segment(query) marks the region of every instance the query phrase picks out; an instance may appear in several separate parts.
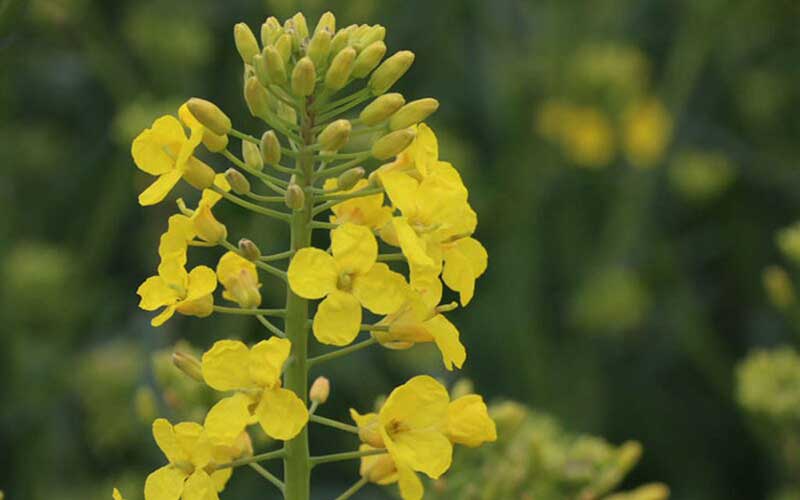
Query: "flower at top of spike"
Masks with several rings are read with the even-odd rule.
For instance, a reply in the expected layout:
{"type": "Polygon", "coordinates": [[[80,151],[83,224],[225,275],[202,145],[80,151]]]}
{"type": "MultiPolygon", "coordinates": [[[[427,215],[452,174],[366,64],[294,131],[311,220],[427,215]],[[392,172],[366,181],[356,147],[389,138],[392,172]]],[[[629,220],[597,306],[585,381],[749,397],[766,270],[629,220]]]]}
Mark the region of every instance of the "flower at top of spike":
{"type": "Polygon", "coordinates": [[[158,275],[150,277],[138,288],[137,293],[141,298],[139,307],[150,312],[165,306],[163,311],[151,320],[152,326],[160,326],[171,317],[176,311],[182,314],[200,317],[205,317],[213,313],[213,293],[217,285],[216,275],[213,270],[205,266],[198,266],[187,273],[183,263],[177,258],[171,258],[162,261],[158,268],[158,275]]]}
{"type": "Polygon", "coordinates": [[[202,370],[204,379],[209,386],[220,391],[238,391],[237,393],[220,401],[221,409],[217,415],[207,417],[209,432],[225,435],[236,435],[254,419],[258,421],[265,433],[274,439],[287,440],[297,435],[308,422],[308,410],[294,392],[281,387],[281,372],[291,350],[291,341],[274,337],[248,348],[243,342],[228,340],[217,341],[202,357],[202,370]]]}
{"type": "Polygon", "coordinates": [[[331,231],[331,241],[332,255],[317,248],[302,248],[293,258],[288,269],[288,279],[291,289],[299,296],[309,299],[325,298],[319,305],[313,321],[313,333],[321,343],[335,345],[347,345],[355,339],[360,329],[362,314],[362,305],[376,314],[391,314],[401,306],[408,291],[408,286],[403,276],[389,269],[386,264],[377,262],[378,248],[376,239],[368,228],[350,223],[346,223],[331,231]]]}

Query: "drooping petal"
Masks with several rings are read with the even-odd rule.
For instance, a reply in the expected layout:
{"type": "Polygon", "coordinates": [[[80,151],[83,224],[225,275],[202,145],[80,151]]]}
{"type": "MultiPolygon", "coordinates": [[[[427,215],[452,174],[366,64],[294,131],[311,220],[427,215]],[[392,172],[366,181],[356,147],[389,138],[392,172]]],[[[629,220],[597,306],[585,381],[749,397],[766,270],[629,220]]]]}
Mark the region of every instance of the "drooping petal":
{"type": "Polygon", "coordinates": [[[193,472],[185,482],[182,500],[218,500],[218,494],[216,486],[209,476],[204,470],[200,469],[193,472]]]}
{"type": "Polygon", "coordinates": [[[422,472],[435,480],[448,470],[452,461],[452,443],[441,432],[433,430],[410,430],[399,432],[393,437],[393,455],[397,464],[405,464],[417,471],[422,472]]]}
{"type": "Polygon", "coordinates": [[[212,314],[213,310],[213,295],[209,294],[192,300],[185,300],[175,305],[177,311],[184,315],[200,317],[206,317],[212,314]]]}
{"type": "Polygon", "coordinates": [[[422,482],[414,471],[408,466],[397,464],[398,476],[398,481],[402,500],[422,500],[424,493],[424,488],[422,482]]]}
{"type": "Polygon", "coordinates": [[[248,424],[251,416],[249,409],[250,398],[242,393],[237,393],[232,396],[223,399],[216,403],[209,411],[204,421],[204,428],[213,446],[234,446],[238,437],[248,424]]]}
{"type": "Polygon", "coordinates": [[[163,311],[153,318],[151,320],[151,326],[155,327],[159,327],[162,325],[174,315],[176,308],[174,305],[168,305],[163,311]]]}
{"type": "Polygon", "coordinates": [[[312,330],[317,340],[321,343],[330,345],[343,346],[352,343],[358,335],[362,316],[361,304],[353,295],[335,289],[320,303],[313,321],[312,330]]]}
{"type": "Polygon", "coordinates": [[[338,273],[335,262],[332,256],[317,248],[303,248],[297,252],[292,259],[287,272],[288,280],[292,291],[303,298],[312,299],[319,299],[336,289],[338,278],[338,273]]]}
{"type": "Polygon", "coordinates": [[[352,287],[352,292],[362,305],[374,313],[383,315],[394,313],[403,305],[410,291],[409,287],[402,275],[393,271],[385,263],[376,263],[367,273],[356,276],[353,280],[352,287]]]}
{"type": "Polygon", "coordinates": [[[163,306],[175,304],[181,299],[175,289],[169,287],[161,276],[154,276],[149,278],[139,286],[136,293],[141,297],[139,307],[144,310],[153,311],[163,306]]]}
{"type": "Polygon", "coordinates": [[[250,353],[248,347],[240,341],[222,340],[214,343],[211,349],[204,353],[202,357],[202,371],[204,379],[209,386],[220,391],[234,390],[255,387],[249,375],[249,365],[250,353]]]}
{"type": "Polygon", "coordinates": [[[407,218],[403,217],[395,217],[392,221],[397,239],[403,253],[411,265],[423,269],[430,269],[438,274],[438,270],[436,265],[432,258],[427,254],[425,243],[417,234],[409,224],[407,218]]]}
{"type": "Polygon", "coordinates": [[[443,430],[446,423],[447,409],[449,402],[449,395],[444,386],[430,376],[423,375],[414,377],[404,384],[393,390],[387,399],[379,414],[383,425],[388,426],[394,421],[403,423],[405,429],[424,429],[443,430]]]}
{"type": "Polygon", "coordinates": [[[331,245],[333,257],[340,273],[353,274],[366,273],[376,261],[378,252],[377,241],[369,228],[351,223],[347,223],[339,226],[331,232],[331,245]]]}
{"type": "Polygon", "coordinates": [[[461,397],[451,402],[448,409],[447,436],[452,442],[470,447],[476,447],[486,442],[494,442],[497,438],[495,422],[489,416],[487,407],[481,396],[472,394],[461,397]]]}
{"type": "Polygon", "coordinates": [[[452,370],[454,365],[460,369],[466,359],[466,351],[459,339],[459,331],[453,324],[442,315],[438,314],[425,322],[425,327],[433,338],[441,354],[446,370],[452,370]]]}
{"type": "Polygon", "coordinates": [[[159,246],[159,256],[163,259],[175,259],[185,266],[186,262],[186,254],[189,242],[196,236],[190,218],[181,214],[177,214],[169,217],[168,230],[161,236],[159,246]]]}
{"type": "Polygon", "coordinates": [[[438,159],[438,141],[433,131],[426,124],[422,123],[417,128],[417,133],[415,139],[414,158],[415,166],[420,175],[424,177],[428,175],[432,166],[438,159]]]}
{"type": "Polygon", "coordinates": [[[170,463],[176,463],[188,460],[188,455],[181,445],[175,432],[173,427],[167,419],[159,418],[154,421],[152,425],[152,433],[156,443],[170,463]]]}
{"type": "Polygon", "coordinates": [[[138,196],[138,201],[141,206],[148,206],[156,204],[162,201],[166,196],[178,182],[183,174],[177,170],[171,170],[159,176],[145,191],[138,196]]]}
{"type": "Polygon", "coordinates": [[[178,468],[168,465],[156,470],[149,475],[146,480],[144,490],[144,494],[145,500],[177,500],[180,498],[184,488],[184,484],[187,474],[178,468]]]}
{"type": "Polygon", "coordinates": [[[249,359],[249,371],[250,377],[259,387],[272,387],[278,384],[282,370],[284,364],[288,358],[291,350],[291,343],[288,339],[284,339],[276,337],[272,337],[267,340],[261,341],[251,348],[249,359]]]}
{"type": "Polygon", "coordinates": [[[234,469],[229,467],[227,468],[217,470],[210,475],[212,481],[218,492],[222,492],[231,476],[234,469]]]}
{"type": "MultiPolygon", "coordinates": [[[[462,306],[467,305],[474,295],[475,280],[477,279],[478,273],[473,264],[480,269],[481,261],[473,262],[469,258],[477,256],[462,252],[459,247],[452,246],[444,250],[444,265],[442,274],[442,278],[445,284],[450,288],[460,293],[460,299],[462,306]]],[[[485,270],[485,263],[482,268],[485,270]]]]}
{"type": "Polygon", "coordinates": [[[288,440],[294,438],[305,426],[308,420],[308,410],[295,393],[287,389],[277,388],[264,390],[261,400],[255,412],[259,422],[266,434],[275,439],[282,440],[288,440]]]}

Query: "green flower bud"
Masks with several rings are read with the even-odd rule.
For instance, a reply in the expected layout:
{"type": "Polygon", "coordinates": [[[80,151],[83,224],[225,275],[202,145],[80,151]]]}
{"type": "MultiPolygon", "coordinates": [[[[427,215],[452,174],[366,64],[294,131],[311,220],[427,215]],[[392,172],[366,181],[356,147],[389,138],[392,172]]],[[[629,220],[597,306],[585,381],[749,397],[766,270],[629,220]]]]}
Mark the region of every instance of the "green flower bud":
{"type": "Polygon", "coordinates": [[[251,189],[250,183],[244,175],[234,168],[229,168],[225,173],[225,177],[232,189],[236,194],[243,195],[248,194],[251,189]]]}
{"type": "Polygon", "coordinates": [[[254,56],[252,60],[252,64],[254,73],[259,82],[262,86],[266,87],[270,84],[268,68],[266,58],[263,54],[259,54],[254,56]]]}
{"type": "Polygon", "coordinates": [[[287,82],[287,76],[284,59],[278,49],[274,46],[269,46],[264,49],[263,56],[266,58],[267,72],[270,82],[281,85],[287,82]]]}
{"type": "Polygon", "coordinates": [[[377,41],[382,41],[385,39],[386,31],[385,27],[381,25],[375,25],[368,28],[360,38],[358,41],[360,47],[367,47],[377,41]]]}
{"type": "Polygon", "coordinates": [[[251,64],[252,58],[260,52],[257,40],[248,25],[240,22],[234,26],[234,39],[237,50],[245,64],[251,64]]]}
{"type": "Polygon", "coordinates": [[[416,134],[413,128],[407,128],[392,132],[378,139],[373,145],[371,151],[373,157],[380,160],[386,160],[395,156],[408,147],[414,139],[416,134]]]}
{"type": "Polygon", "coordinates": [[[261,153],[263,160],[266,164],[273,165],[278,164],[281,158],[281,148],[279,140],[276,134],[273,130],[269,130],[262,135],[260,146],[261,153]]]}
{"type": "Polygon", "coordinates": [[[274,44],[276,40],[282,33],[282,28],[278,20],[274,16],[270,16],[262,25],[260,34],[262,43],[264,47],[274,44]]]}
{"type": "Polygon", "coordinates": [[[292,17],[291,21],[292,21],[299,44],[301,44],[309,36],[309,32],[306,19],[304,15],[300,11],[292,17]]]}
{"type": "Polygon", "coordinates": [[[197,358],[190,354],[179,352],[174,352],[172,355],[172,361],[175,367],[176,367],[182,372],[191,378],[199,382],[204,382],[201,364],[197,358]]]}
{"type": "Polygon", "coordinates": [[[400,93],[388,93],[377,98],[363,109],[359,116],[362,123],[368,126],[373,126],[386,120],[402,107],[405,103],[405,99],[400,93]]]}
{"type": "Polygon", "coordinates": [[[323,31],[327,31],[330,35],[331,34],[336,32],[336,21],[335,17],[333,13],[327,10],[320,18],[316,26],[314,32],[314,36],[323,31]]]}
{"type": "Polygon", "coordinates": [[[330,381],[325,377],[320,376],[315,379],[309,391],[309,400],[318,404],[324,404],[328,399],[330,392],[330,381]]]}
{"type": "Polygon", "coordinates": [[[352,76],[355,78],[362,78],[367,76],[380,62],[388,49],[383,41],[375,41],[364,49],[357,57],[353,67],[352,76]]]}
{"type": "Polygon", "coordinates": [[[308,44],[307,55],[312,60],[316,67],[322,67],[327,61],[328,56],[330,52],[332,36],[330,32],[326,30],[322,30],[315,33],[308,44]]]}
{"type": "Polygon", "coordinates": [[[413,62],[415,57],[412,51],[401,51],[396,53],[383,62],[373,73],[369,81],[368,85],[374,95],[379,95],[383,94],[397,82],[408,70],[413,62]]]}
{"type": "Polygon", "coordinates": [[[215,134],[209,130],[206,130],[203,135],[202,141],[208,151],[213,152],[220,152],[227,148],[228,142],[228,135],[219,135],[215,134]]]}
{"type": "Polygon", "coordinates": [[[243,238],[238,241],[238,247],[243,257],[251,261],[257,261],[261,256],[261,251],[255,243],[248,239],[243,238]]]}
{"type": "Polygon", "coordinates": [[[186,169],[183,174],[183,179],[187,181],[190,185],[196,189],[201,190],[211,187],[213,184],[215,175],[215,171],[209,166],[201,162],[187,162],[186,169]]]}
{"type": "Polygon", "coordinates": [[[292,51],[294,42],[292,37],[289,33],[285,33],[278,38],[274,45],[275,48],[280,55],[282,60],[284,64],[288,63],[291,56],[292,51]]]}
{"type": "Polygon", "coordinates": [[[335,33],[332,39],[331,44],[331,48],[330,53],[334,55],[341,51],[348,45],[351,33],[356,29],[356,25],[351,25],[347,27],[342,29],[335,33]]]}
{"type": "Polygon", "coordinates": [[[216,105],[209,101],[195,97],[187,100],[187,106],[191,114],[206,128],[215,134],[221,136],[226,135],[230,132],[232,125],[230,118],[216,105]]]}
{"type": "Polygon", "coordinates": [[[325,87],[332,91],[338,91],[347,84],[353,69],[356,56],[356,51],[351,47],[347,47],[339,52],[334,58],[325,76],[325,87]]]}
{"type": "Polygon", "coordinates": [[[314,64],[309,57],[304,57],[298,61],[293,70],[291,80],[291,88],[294,95],[301,97],[305,97],[311,95],[314,91],[316,79],[316,72],[314,64]]]}
{"type": "Polygon", "coordinates": [[[269,96],[266,90],[253,75],[246,80],[244,88],[244,97],[251,114],[255,117],[264,117],[268,115],[269,111],[269,96]]]}
{"type": "Polygon", "coordinates": [[[294,183],[291,183],[287,188],[285,195],[285,203],[287,207],[293,210],[298,210],[303,208],[305,204],[305,195],[301,187],[294,183]]]}
{"type": "Polygon", "coordinates": [[[352,127],[351,123],[345,119],[339,119],[328,125],[318,136],[318,141],[322,146],[322,151],[337,151],[346,145],[349,140],[352,127]]]}
{"type": "Polygon", "coordinates": [[[248,141],[242,141],[242,154],[244,162],[249,167],[259,171],[263,169],[263,159],[259,147],[255,144],[248,141]]]}
{"type": "Polygon", "coordinates": [[[340,174],[337,180],[337,189],[344,191],[352,189],[365,175],[365,169],[362,167],[355,167],[340,174]]]}
{"type": "Polygon", "coordinates": [[[397,130],[411,126],[423,121],[436,111],[439,106],[439,102],[433,98],[425,98],[410,102],[397,111],[390,119],[389,126],[391,130],[397,130]]]}

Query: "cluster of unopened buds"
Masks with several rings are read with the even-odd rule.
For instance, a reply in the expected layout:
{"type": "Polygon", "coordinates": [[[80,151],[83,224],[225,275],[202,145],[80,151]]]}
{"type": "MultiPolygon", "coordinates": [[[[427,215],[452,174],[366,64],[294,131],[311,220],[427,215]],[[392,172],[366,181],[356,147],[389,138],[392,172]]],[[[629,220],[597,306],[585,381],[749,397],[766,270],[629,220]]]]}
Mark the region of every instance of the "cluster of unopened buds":
{"type": "Polygon", "coordinates": [[[162,116],[134,140],[131,153],[138,168],[158,178],[138,197],[142,206],[160,203],[182,179],[202,193],[196,206],[190,209],[181,199],[160,240],[158,271],[138,288],[141,309],[160,312],[151,320],[158,327],[177,313],[199,317],[220,314],[251,315],[271,334],[251,347],[237,340],[219,340],[198,359],[180,352],[173,357],[177,368],[226,396],[211,407],[202,423],[155,420],[152,435],[169,462],[149,475],[144,486],[145,500],[216,500],[237,467],[248,466],[275,485],[288,500],[308,500],[312,467],[340,460],[360,460],[360,479],[338,498],[349,498],[367,483],[398,484],[404,500],[423,498],[423,484],[417,472],[437,479],[450,468],[454,443],[472,447],[496,439],[495,426],[480,395],[471,394],[452,400],[444,385],[428,375],[417,376],[393,390],[377,413],[350,412],[355,425],[316,415],[317,408],[328,400],[331,385],[323,376],[309,384],[309,372],[328,362],[373,345],[400,350],[431,341],[439,348],[445,369],[461,368],[467,356],[456,328],[444,315],[459,304],[441,304],[443,284],[458,294],[462,307],[472,300],[476,280],[487,268],[487,252],[473,236],[478,221],[458,171],[449,163],[439,160],[436,135],[422,122],[439,107],[435,98],[407,102],[400,93],[386,93],[411,66],[415,55],[405,50],[386,58],[383,26],[352,25],[337,31],[333,14],[325,13],[311,33],[301,13],[282,24],[271,16],[261,25],[261,43],[244,23],[236,24],[233,37],[244,64],[244,96],[250,112],[270,128],[258,138],[234,129],[227,115],[211,102],[193,97],[178,109],[178,117],[162,116]],[[249,238],[231,244],[227,228],[212,213],[219,202],[231,202],[245,210],[288,223],[291,236],[287,250],[267,256],[249,238]],[[306,429],[310,422],[358,435],[360,447],[330,455],[311,456],[306,429]],[[262,308],[262,275],[287,286],[283,308],[262,308]],[[189,247],[223,248],[215,269],[201,265],[187,269],[189,247]],[[252,425],[284,444],[280,449],[254,454],[248,430],[252,425]],[[222,174],[195,156],[200,146],[227,159],[232,166],[222,174]],[[337,348],[310,358],[308,353],[309,329],[318,343],[337,348]],[[311,245],[313,230],[329,232],[329,245],[319,249],[311,245]],[[283,479],[260,464],[270,460],[283,460],[283,479]],[[369,137],[367,149],[352,151],[351,137],[369,137]],[[229,150],[230,139],[241,141],[241,158],[229,150]],[[372,160],[383,163],[368,174],[363,165],[372,160]],[[368,100],[356,118],[342,118],[368,100]],[[219,305],[214,295],[219,287],[226,305],[219,305]]]}

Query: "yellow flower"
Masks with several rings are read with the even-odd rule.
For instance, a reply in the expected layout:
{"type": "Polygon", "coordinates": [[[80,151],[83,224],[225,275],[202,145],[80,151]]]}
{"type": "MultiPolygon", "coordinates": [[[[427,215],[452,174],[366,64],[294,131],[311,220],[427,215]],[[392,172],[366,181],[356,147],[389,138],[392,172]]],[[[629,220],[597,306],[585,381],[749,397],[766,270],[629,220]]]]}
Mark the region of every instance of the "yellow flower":
{"type": "Polygon", "coordinates": [[[451,402],[448,407],[447,426],[446,434],[451,442],[471,447],[476,447],[486,442],[494,442],[497,438],[496,427],[495,423],[488,414],[488,409],[481,396],[470,393],[451,402]]]}
{"type": "MultiPolygon", "coordinates": [[[[334,215],[330,218],[330,222],[338,224],[351,223],[368,227],[374,229],[381,229],[391,218],[391,208],[383,205],[384,197],[383,192],[371,195],[364,196],[342,201],[331,208],[334,215]]],[[[337,191],[337,178],[326,179],[324,186],[325,191],[349,193],[367,188],[370,183],[364,179],[357,182],[354,187],[347,191],[337,191]]]]}
{"type": "Polygon", "coordinates": [[[378,251],[377,241],[368,228],[350,223],[346,223],[331,231],[332,256],[320,249],[306,248],[299,250],[290,263],[288,270],[288,280],[293,292],[306,299],[324,299],[319,305],[313,321],[313,333],[321,343],[333,345],[347,345],[356,338],[360,329],[362,314],[361,305],[376,314],[391,314],[401,306],[408,290],[404,277],[393,271],[385,264],[376,262],[378,251]]]}
{"type": "Polygon", "coordinates": [[[274,337],[248,348],[243,342],[228,340],[217,341],[202,357],[202,370],[205,381],[211,387],[220,391],[241,391],[220,401],[221,409],[208,424],[211,433],[233,435],[245,427],[254,417],[260,424],[265,433],[274,439],[285,440],[292,439],[301,431],[308,421],[308,409],[293,391],[281,388],[281,372],[291,350],[291,341],[274,337]]]}
{"type": "Polygon", "coordinates": [[[157,444],[168,460],[169,464],[156,470],[147,477],[144,490],[145,500],[191,500],[195,499],[214,500],[218,499],[218,492],[222,490],[231,474],[230,468],[214,471],[216,460],[227,462],[236,456],[215,454],[215,448],[202,425],[192,422],[183,422],[173,426],[166,419],[156,419],[153,424],[152,432],[157,444]]]}
{"type": "Polygon", "coordinates": [[[167,115],[155,120],[151,128],[146,129],[134,139],[131,152],[137,167],[147,173],[159,178],[139,195],[139,203],[144,206],[156,204],[164,199],[168,193],[182,177],[194,187],[198,189],[208,188],[215,178],[213,169],[193,156],[194,150],[202,139],[202,134],[195,130],[187,139],[184,129],[174,116],[167,115]]]}
{"type": "Polygon", "coordinates": [[[176,311],[182,314],[200,317],[205,317],[211,314],[213,310],[213,293],[217,285],[216,275],[213,270],[205,266],[198,266],[187,273],[183,264],[177,257],[161,261],[158,270],[158,275],[149,278],[138,288],[137,293],[141,298],[139,307],[148,311],[153,311],[162,307],[166,308],[151,321],[152,326],[160,326],[171,317],[176,311]]]}
{"type": "Polygon", "coordinates": [[[219,282],[224,286],[223,297],[228,300],[238,303],[243,308],[257,308],[261,303],[261,299],[259,278],[255,264],[236,253],[229,251],[221,257],[217,266],[217,275],[219,282]]]}
{"type": "Polygon", "coordinates": [[[575,107],[568,114],[564,122],[560,137],[562,147],[571,160],[580,166],[591,167],[601,167],[607,165],[614,157],[615,151],[613,127],[607,117],[599,109],[575,107]]]}
{"type": "Polygon", "coordinates": [[[641,168],[653,167],[663,156],[672,134],[672,118],[663,104],[657,99],[651,98],[635,102],[628,107],[623,115],[623,140],[625,153],[632,165],[641,168]]]}
{"type": "Polygon", "coordinates": [[[393,162],[381,166],[378,171],[381,175],[390,172],[403,172],[420,179],[424,178],[437,168],[453,167],[448,163],[439,161],[438,156],[438,141],[433,130],[424,123],[411,127],[416,132],[415,138],[407,148],[401,152],[393,162]]]}
{"type": "Polygon", "coordinates": [[[113,488],[112,495],[113,500],[125,500],[122,496],[120,492],[117,488],[113,488]]]}
{"type": "MultiPolygon", "coordinates": [[[[162,237],[161,244],[167,248],[163,254],[160,246],[159,253],[163,260],[166,253],[175,252],[181,252],[185,255],[189,243],[197,238],[201,241],[212,243],[217,243],[227,237],[227,228],[215,218],[211,210],[222,197],[219,193],[211,189],[204,189],[196,210],[189,210],[182,199],[177,200],[179,207],[185,213],[170,217],[168,231],[162,237]]],[[[224,174],[216,174],[213,185],[227,192],[231,188],[224,174]]]]}

